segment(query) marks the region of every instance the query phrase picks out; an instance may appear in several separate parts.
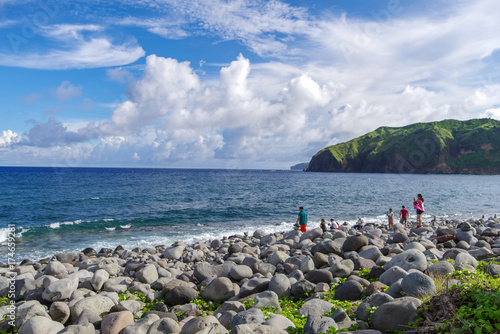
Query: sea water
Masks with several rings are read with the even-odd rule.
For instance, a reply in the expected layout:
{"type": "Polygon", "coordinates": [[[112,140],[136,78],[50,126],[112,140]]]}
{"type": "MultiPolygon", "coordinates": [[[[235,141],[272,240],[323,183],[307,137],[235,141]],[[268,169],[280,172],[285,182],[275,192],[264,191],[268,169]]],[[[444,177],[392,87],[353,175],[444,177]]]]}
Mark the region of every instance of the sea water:
{"type": "Polygon", "coordinates": [[[309,215],[309,227],[317,227],[321,219],[352,223],[360,216],[366,221],[381,224],[387,224],[386,212],[391,208],[398,214],[403,204],[411,213],[410,220],[416,218],[411,201],[420,192],[425,198],[425,221],[434,217],[452,219],[486,218],[500,213],[500,176],[321,173],[310,173],[290,171],[238,170],[143,169],[121,168],[68,168],[0,167],[0,262],[7,262],[7,225],[16,225],[16,262],[26,259],[37,260],[62,252],[78,252],[89,246],[98,251],[104,247],[113,249],[120,244],[127,249],[169,245],[177,241],[190,243],[261,230],[268,232],[291,230],[297,217],[299,206],[303,206],[309,215]]]}

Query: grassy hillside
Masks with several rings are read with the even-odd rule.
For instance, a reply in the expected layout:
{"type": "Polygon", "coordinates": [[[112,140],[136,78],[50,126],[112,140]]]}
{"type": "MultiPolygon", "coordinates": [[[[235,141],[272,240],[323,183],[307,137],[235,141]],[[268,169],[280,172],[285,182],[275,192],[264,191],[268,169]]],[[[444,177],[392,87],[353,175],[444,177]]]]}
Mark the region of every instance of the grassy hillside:
{"type": "Polygon", "coordinates": [[[330,172],[431,173],[468,174],[500,174],[500,122],[492,119],[474,119],[466,121],[448,120],[437,122],[411,124],[404,127],[383,127],[348,142],[327,147],[317,153],[309,163],[307,171],[330,172]]]}

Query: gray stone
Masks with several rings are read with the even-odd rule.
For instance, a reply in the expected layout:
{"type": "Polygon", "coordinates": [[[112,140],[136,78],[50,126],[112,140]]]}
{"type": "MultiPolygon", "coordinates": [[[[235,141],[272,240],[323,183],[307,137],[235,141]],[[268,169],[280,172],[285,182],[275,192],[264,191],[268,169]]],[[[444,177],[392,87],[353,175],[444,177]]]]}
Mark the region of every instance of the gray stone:
{"type": "Polygon", "coordinates": [[[266,235],[260,238],[260,245],[270,245],[276,242],[276,237],[273,235],[266,235]]]}
{"type": "Polygon", "coordinates": [[[79,282],[77,277],[70,277],[59,280],[55,281],[48,286],[44,291],[42,295],[42,298],[47,301],[52,302],[69,299],[71,295],[78,287],[79,282]]]}
{"type": "Polygon", "coordinates": [[[362,285],[358,282],[353,280],[349,280],[339,285],[335,291],[334,299],[339,300],[344,300],[342,301],[351,300],[356,300],[361,298],[361,295],[363,291],[363,289],[362,285]]]}
{"type": "Polygon", "coordinates": [[[421,299],[427,296],[435,295],[437,291],[433,280],[428,276],[420,272],[412,272],[402,279],[401,286],[406,295],[414,297],[421,299]]]}
{"type": "Polygon", "coordinates": [[[446,277],[447,274],[451,273],[455,270],[453,265],[450,263],[446,261],[440,261],[438,262],[433,264],[428,267],[426,271],[429,276],[433,278],[442,278],[446,277]]]}
{"type": "Polygon", "coordinates": [[[267,275],[269,274],[273,276],[276,270],[276,267],[270,263],[261,262],[256,264],[255,268],[257,272],[263,275],[267,275]]]}
{"type": "Polygon", "coordinates": [[[42,305],[37,302],[32,305],[21,310],[17,310],[22,312],[16,317],[15,322],[16,327],[20,327],[31,318],[36,317],[43,317],[52,320],[46,310],[42,305]]]}
{"type": "Polygon", "coordinates": [[[315,284],[317,284],[321,282],[325,283],[329,283],[332,281],[333,277],[332,273],[330,271],[326,270],[318,269],[320,270],[312,270],[308,272],[305,276],[305,279],[315,284]]]}
{"type": "Polygon", "coordinates": [[[291,287],[290,280],[283,274],[276,274],[271,279],[269,283],[269,290],[275,292],[278,296],[280,298],[285,297],[290,295],[290,291],[291,287]]]}
{"type": "Polygon", "coordinates": [[[280,329],[276,327],[267,325],[259,324],[242,324],[235,327],[231,329],[231,334],[287,334],[287,331],[280,329]]]}
{"type": "Polygon", "coordinates": [[[382,254],[378,247],[373,246],[360,252],[359,255],[360,257],[372,260],[372,261],[376,262],[379,257],[383,255],[382,254]]]}
{"type": "Polygon", "coordinates": [[[101,321],[103,319],[93,311],[92,310],[84,309],[80,314],[77,319],[72,324],[79,325],[94,324],[101,321]]]}
{"type": "Polygon", "coordinates": [[[228,332],[226,328],[220,324],[220,322],[213,316],[207,316],[205,317],[197,317],[192,319],[185,323],[182,329],[181,333],[184,334],[227,334],[228,332]]]}
{"type": "Polygon", "coordinates": [[[401,268],[397,266],[393,266],[385,271],[379,278],[379,281],[384,284],[388,286],[390,286],[395,282],[407,276],[408,272],[401,268]]]}
{"type": "Polygon", "coordinates": [[[369,311],[372,307],[377,307],[381,305],[394,300],[394,298],[388,295],[379,291],[375,291],[375,292],[362,302],[358,307],[355,312],[356,318],[360,320],[367,321],[371,315],[369,311]]]}
{"type": "Polygon", "coordinates": [[[327,239],[319,243],[312,247],[311,252],[313,254],[319,253],[326,254],[332,254],[332,253],[340,255],[341,254],[341,250],[342,244],[338,242],[334,241],[336,240],[327,239]]]}
{"type": "Polygon", "coordinates": [[[238,312],[234,311],[230,310],[231,311],[226,311],[221,313],[218,318],[218,319],[222,326],[223,326],[227,329],[230,329],[230,325],[232,320],[237,313],[238,312]]]}
{"type": "Polygon", "coordinates": [[[230,276],[234,279],[238,281],[239,281],[245,278],[249,278],[253,276],[253,272],[250,267],[249,267],[245,265],[234,265],[230,270],[230,276]]]}
{"type": "Polygon", "coordinates": [[[341,322],[345,320],[349,320],[349,318],[347,314],[342,308],[337,308],[339,309],[335,310],[330,317],[336,321],[337,323],[341,322]]]}
{"type": "Polygon", "coordinates": [[[398,298],[402,297],[404,293],[401,286],[402,279],[400,279],[398,280],[389,286],[390,287],[386,289],[385,293],[389,295],[394,298],[398,298]]]}
{"type": "Polygon", "coordinates": [[[391,243],[402,243],[408,240],[408,235],[405,233],[397,232],[399,233],[395,233],[392,238],[391,243]]]}
{"type": "Polygon", "coordinates": [[[407,271],[411,269],[415,269],[420,271],[424,271],[427,267],[427,260],[425,256],[421,251],[414,249],[410,249],[398,254],[391,259],[384,267],[386,270],[394,266],[398,266],[407,271]]]}
{"type": "Polygon", "coordinates": [[[269,262],[275,266],[276,266],[285,262],[285,261],[289,256],[289,255],[282,251],[275,251],[277,252],[272,253],[269,258],[269,262]]]}
{"type": "Polygon", "coordinates": [[[41,316],[34,316],[25,322],[19,329],[18,334],[56,334],[60,331],[64,329],[64,325],[55,321],[53,321],[49,318],[41,316]]]}
{"type": "Polygon", "coordinates": [[[316,286],[316,285],[306,280],[300,280],[292,285],[291,288],[291,295],[297,299],[302,299],[307,298],[309,294],[313,292],[316,286]]]}
{"type": "Polygon", "coordinates": [[[459,241],[464,241],[470,244],[473,240],[474,236],[472,231],[464,231],[460,230],[455,234],[455,238],[459,241]]]}
{"type": "Polygon", "coordinates": [[[177,333],[181,332],[181,327],[178,325],[176,321],[170,318],[166,317],[158,320],[153,323],[152,323],[147,332],[147,334],[156,334],[173,333],[177,333]]]}
{"type": "Polygon", "coordinates": [[[168,306],[181,305],[186,304],[190,302],[198,297],[198,292],[192,288],[188,286],[184,285],[180,285],[175,287],[166,294],[165,298],[165,302],[168,306]]]}
{"type": "Polygon", "coordinates": [[[333,262],[329,270],[332,273],[333,277],[338,277],[343,278],[347,277],[351,274],[354,269],[354,263],[351,259],[347,259],[339,262],[333,262]]]}
{"type": "Polygon", "coordinates": [[[162,257],[165,258],[172,260],[178,260],[182,257],[183,251],[184,253],[185,247],[183,246],[174,246],[166,249],[163,254],[162,257]]]}
{"type": "Polygon", "coordinates": [[[416,319],[416,315],[418,304],[412,297],[404,297],[399,299],[386,303],[377,308],[377,309],[373,314],[370,322],[372,327],[384,333],[390,330],[404,330],[404,327],[416,319]]]}
{"type": "Polygon", "coordinates": [[[412,249],[416,249],[422,252],[424,252],[426,249],[421,243],[414,241],[409,243],[404,247],[404,251],[412,249]]]}
{"type": "Polygon", "coordinates": [[[97,269],[102,269],[106,271],[112,276],[117,276],[120,271],[120,267],[116,258],[104,258],[102,261],[97,264],[97,269]]]}
{"type": "Polygon", "coordinates": [[[315,229],[311,229],[305,233],[302,234],[300,238],[300,241],[302,241],[306,239],[308,239],[312,241],[317,238],[322,236],[323,232],[321,228],[313,228],[315,229]]]}
{"type": "Polygon", "coordinates": [[[304,327],[304,333],[307,334],[328,333],[329,332],[331,327],[335,328],[333,329],[338,329],[338,325],[336,323],[332,318],[323,316],[319,317],[309,316],[306,323],[304,327]]]}
{"type": "Polygon", "coordinates": [[[77,302],[71,309],[71,320],[75,321],[82,312],[87,309],[93,311],[95,314],[100,315],[108,312],[114,306],[114,302],[110,298],[99,295],[87,297],[77,302]]]}
{"type": "Polygon", "coordinates": [[[264,315],[262,311],[257,308],[253,308],[246,311],[240,312],[236,315],[233,318],[231,322],[231,330],[232,330],[237,326],[243,324],[262,324],[264,321],[264,315]]]}
{"type": "Polygon", "coordinates": [[[264,291],[268,289],[270,280],[266,278],[252,278],[244,283],[241,287],[239,293],[239,298],[243,298],[252,294],[264,291]]]}
{"type": "Polygon", "coordinates": [[[24,299],[25,293],[36,288],[35,282],[33,278],[29,277],[23,277],[25,278],[16,279],[14,282],[15,289],[15,293],[14,300],[17,301],[23,299],[24,299]]]}
{"type": "Polygon", "coordinates": [[[66,268],[61,262],[57,261],[49,261],[44,271],[44,274],[47,275],[56,276],[60,274],[65,274],[67,273],[67,269],[66,268]]]}
{"type": "Polygon", "coordinates": [[[49,314],[52,319],[53,320],[62,323],[63,325],[66,323],[70,316],[70,311],[69,307],[66,303],[60,302],[56,302],[52,303],[49,310],[49,314]]]}
{"type": "Polygon", "coordinates": [[[334,305],[332,303],[319,299],[311,299],[303,304],[302,306],[297,312],[299,315],[307,317],[311,316],[315,317],[319,317],[331,311],[334,305]]]}
{"type": "Polygon", "coordinates": [[[55,256],[57,260],[58,261],[62,263],[70,263],[74,261],[78,260],[78,254],[73,252],[69,252],[71,253],[60,253],[55,255],[55,256]]]}
{"type": "Polygon", "coordinates": [[[275,292],[271,291],[265,291],[260,293],[255,296],[253,308],[264,308],[268,307],[277,309],[277,313],[281,312],[281,308],[279,303],[278,296],[275,292]]]}
{"type": "Polygon", "coordinates": [[[226,301],[215,311],[214,315],[216,316],[224,312],[230,311],[234,311],[237,313],[241,312],[246,310],[244,305],[240,302],[236,301],[226,301]]]}
{"type": "Polygon", "coordinates": [[[119,305],[129,311],[135,315],[143,306],[143,304],[141,305],[142,304],[138,301],[130,299],[130,300],[119,301],[119,305]]]}
{"type": "Polygon", "coordinates": [[[83,325],[71,325],[65,328],[61,331],[56,334],[95,334],[96,332],[95,328],[93,324],[87,323],[89,324],[83,325]]]}
{"type": "Polygon", "coordinates": [[[216,278],[209,283],[201,293],[202,298],[208,301],[225,301],[232,297],[234,297],[236,294],[233,284],[229,278],[225,277],[216,278]]]}
{"type": "Polygon", "coordinates": [[[106,270],[102,269],[97,269],[99,270],[96,270],[91,280],[91,284],[93,287],[95,291],[100,291],[102,288],[104,284],[109,278],[109,274],[106,270]]]}
{"type": "Polygon", "coordinates": [[[220,265],[212,265],[206,262],[200,262],[195,265],[194,276],[201,282],[207,278],[220,277],[230,277],[230,271],[233,266],[235,266],[235,262],[226,262],[220,265]]]}
{"type": "Polygon", "coordinates": [[[141,269],[136,273],[136,278],[142,283],[150,284],[151,283],[157,280],[159,277],[156,267],[152,264],[147,264],[141,269]]]}
{"type": "Polygon", "coordinates": [[[304,274],[305,274],[314,269],[315,267],[314,262],[308,255],[301,260],[300,269],[304,274]]]}
{"type": "Polygon", "coordinates": [[[490,262],[484,269],[485,273],[486,273],[490,276],[495,277],[499,277],[500,275],[500,265],[496,264],[491,264],[490,262]]]}
{"type": "Polygon", "coordinates": [[[368,239],[366,236],[362,235],[355,235],[353,236],[349,236],[345,241],[342,246],[342,251],[345,252],[353,251],[357,251],[364,246],[368,245],[368,239]]]}
{"type": "Polygon", "coordinates": [[[472,256],[468,253],[458,253],[455,259],[455,265],[466,264],[472,265],[475,269],[477,267],[478,263],[478,261],[472,256]]]}
{"type": "Polygon", "coordinates": [[[295,324],[290,320],[284,316],[279,314],[275,314],[270,318],[266,321],[265,320],[264,325],[273,326],[273,327],[278,328],[282,330],[285,330],[290,327],[295,328],[296,328],[295,324]]]}

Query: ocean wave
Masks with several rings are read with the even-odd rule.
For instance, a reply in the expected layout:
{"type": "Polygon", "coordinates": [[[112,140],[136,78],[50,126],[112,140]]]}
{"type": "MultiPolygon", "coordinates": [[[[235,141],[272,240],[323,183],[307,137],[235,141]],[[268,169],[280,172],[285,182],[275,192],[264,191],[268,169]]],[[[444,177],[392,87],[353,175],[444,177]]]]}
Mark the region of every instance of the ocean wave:
{"type": "Polygon", "coordinates": [[[101,198],[97,197],[93,197],[89,199],[93,200],[98,200],[101,198]]]}
{"type": "Polygon", "coordinates": [[[7,228],[0,228],[0,243],[6,241],[8,237],[9,233],[9,229],[7,228]]]}
{"type": "Polygon", "coordinates": [[[131,228],[132,225],[130,224],[126,224],[128,225],[120,225],[120,228],[124,229],[128,229],[131,228]]]}
{"type": "Polygon", "coordinates": [[[106,227],[104,228],[108,231],[113,231],[117,228],[115,227],[106,227]]]}

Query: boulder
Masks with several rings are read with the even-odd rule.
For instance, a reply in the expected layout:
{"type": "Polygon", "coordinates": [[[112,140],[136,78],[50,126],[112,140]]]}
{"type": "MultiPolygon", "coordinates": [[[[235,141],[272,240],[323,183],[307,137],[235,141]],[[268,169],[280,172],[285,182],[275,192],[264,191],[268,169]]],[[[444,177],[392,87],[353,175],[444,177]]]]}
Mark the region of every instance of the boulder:
{"type": "Polygon", "coordinates": [[[401,286],[406,295],[414,297],[421,299],[427,296],[435,295],[437,291],[433,280],[428,276],[420,272],[412,272],[402,279],[401,286]]]}
{"type": "Polygon", "coordinates": [[[110,276],[117,276],[120,271],[120,267],[116,258],[104,258],[102,261],[97,264],[97,268],[100,269],[107,271],[110,276]]]}
{"type": "Polygon", "coordinates": [[[69,307],[66,303],[62,302],[56,302],[52,303],[49,310],[49,314],[52,319],[53,320],[62,323],[63,325],[66,323],[70,316],[70,311],[69,307]]]}
{"type": "Polygon", "coordinates": [[[165,298],[165,302],[168,306],[181,305],[186,304],[190,302],[198,297],[198,292],[192,288],[188,286],[184,285],[180,285],[175,287],[166,294],[165,298]]]}
{"type": "Polygon", "coordinates": [[[70,277],[66,278],[52,282],[44,291],[42,295],[43,299],[50,302],[60,301],[62,300],[69,299],[72,293],[77,290],[79,282],[78,277],[70,277]]]}
{"type": "Polygon", "coordinates": [[[373,307],[378,307],[386,303],[394,300],[394,298],[384,293],[376,291],[361,303],[358,307],[355,312],[357,319],[365,321],[369,320],[371,313],[368,311],[373,307]]]}
{"type": "Polygon", "coordinates": [[[168,248],[164,251],[164,252],[162,256],[164,258],[166,258],[170,260],[177,260],[181,259],[183,253],[185,249],[185,247],[183,246],[173,246],[168,248]]]}
{"type": "Polygon", "coordinates": [[[235,327],[231,329],[231,334],[287,334],[287,331],[280,329],[276,327],[267,325],[259,324],[242,324],[235,327]]]}
{"type": "Polygon", "coordinates": [[[155,265],[151,264],[147,264],[141,269],[136,273],[136,278],[142,283],[150,284],[151,283],[155,281],[159,278],[158,272],[155,265]]]}
{"type": "Polygon", "coordinates": [[[91,284],[95,291],[100,291],[102,288],[105,282],[108,281],[109,277],[109,273],[105,270],[101,269],[97,270],[96,270],[91,280],[91,284]]]}
{"type": "Polygon", "coordinates": [[[390,302],[385,303],[379,307],[377,309],[373,314],[370,322],[372,327],[384,333],[391,330],[394,331],[398,330],[403,331],[405,326],[416,320],[417,307],[421,304],[416,298],[408,297],[403,297],[390,302]]]}
{"type": "Polygon", "coordinates": [[[278,314],[281,310],[281,308],[279,303],[278,296],[275,292],[271,291],[265,291],[260,293],[255,296],[253,308],[265,308],[269,307],[272,308],[276,308],[278,314]]]}
{"type": "Polygon", "coordinates": [[[290,280],[283,274],[276,274],[271,279],[269,283],[269,290],[275,292],[278,296],[280,298],[285,297],[290,295],[290,291],[291,287],[290,280]]]}
{"type": "Polygon", "coordinates": [[[458,253],[455,259],[455,265],[467,264],[471,265],[475,268],[477,267],[478,263],[478,261],[472,256],[468,253],[464,252],[464,253],[458,253]]]}
{"type": "Polygon", "coordinates": [[[397,266],[407,271],[411,269],[415,269],[420,271],[424,271],[427,267],[427,260],[424,254],[420,251],[416,249],[412,249],[401,252],[403,253],[398,254],[392,258],[389,262],[385,264],[384,269],[386,270],[394,266],[397,266]]]}
{"type": "Polygon", "coordinates": [[[64,329],[64,325],[58,322],[52,320],[46,317],[40,316],[34,316],[26,321],[18,330],[18,334],[56,334],[64,329]]]}
{"type": "Polygon", "coordinates": [[[289,255],[282,251],[275,251],[277,252],[272,253],[269,258],[269,262],[275,266],[276,266],[285,262],[285,261],[289,256],[289,255]]]}
{"type": "Polygon", "coordinates": [[[202,298],[208,301],[225,301],[232,297],[234,297],[237,293],[230,279],[226,277],[218,277],[211,281],[205,288],[201,293],[202,298]]]}
{"type": "Polygon", "coordinates": [[[173,333],[177,333],[181,332],[181,328],[177,323],[176,321],[170,318],[166,317],[161,319],[160,319],[151,324],[147,332],[147,334],[156,334],[173,333]]]}
{"type": "Polygon", "coordinates": [[[67,272],[67,268],[61,262],[57,261],[49,261],[44,271],[44,274],[47,275],[56,276],[60,274],[66,274],[67,272]]]}
{"type": "Polygon", "coordinates": [[[230,261],[224,263],[220,265],[213,265],[206,262],[200,262],[195,265],[194,276],[201,282],[207,278],[220,277],[230,277],[230,271],[233,266],[235,266],[235,263],[230,261]]]}
{"type": "Polygon", "coordinates": [[[89,324],[83,325],[71,325],[63,329],[62,331],[58,332],[58,334],[95,334],[96,332],[95,328],[93,324],[87,323],[89,324]]]}
{"type": "Polygon", "coordinates": [[[368,245],[368,239],[366,236],[362,235],[353,235],[355,236],[350,236],[346,239],[341,248],[342,252],[357,251],[364,246],[368,245]]]}
{"type": "Polygon", "coordinates": [[[134,318],[133,314],[129,311],[123,311],[119,312],[111,313],[104,317],[101,323],[101,334],[118,334],[125,328],[130,325],[134,323],[134,318]]]}
{"type": "Polygon", "coordinates": [[[305,280],[302,280],[298,281],[291,286],[291,290],[290,291],[292,296],[296,299],[303,299],[308,297],[308,295],[314,291],[316,285],[304,279],[305,280]]]}
{"type": "Polygon", "coordinates": [[[397,266],[393,266],[385,271],[379,278],[379,281],[384,284],[390,286],[395,282],[407,276],[408,272],[401,268],[397,266]]]}
{"type": "Polygon", "coordinates": [[[243,279],[252,277],[253,273],[253,272],[250,267],[249,267],[245,265],[234,265],[230,270],[230,276],[237,281],[239,281],[243,279]]]}
{"type": "Polygon", "coordinates": [[[450,263],[446,261],[440,261],[431,265],[427,268],[426,272],[430,277],[437,278],[442,278],[446,277],[447,274],[451,273],[455,270],[454,266],[450,263]]]}
{"type": "Polygon", "coordinates": [[[153,314],[149,314],[138,320],[135,323],[131,324],[124,328],[121,334],[146,334],[149,328],[154,322],[159,320],[159,319],[158,315],[153,314]]]}
{"type": "Polygon", "coordinates": [[[333,277],[338,277],[343,278],[347,277],[351,274],[354,269],[354,263],[353,261],[349,259],[345,259],[345,260],[333,262],[329,270],[332,273],[333,277]]]}
{"type": "Polygon", "coordinates": [[[334,305],[332,303],[319,299],[311,299],[303,304],[302,306],[297,312],[299,315],[307,317],[311,316],[315,317],[319,317],[331,311],[334,305]]]}
{"type": "Polygon", "coordinates": [[[241,287],[239,293],[239,297],[242,298],[246,297],[252,294],[268,290],[270,280],[266,278],[252,278],[244,283],[241,287]]]}
{"type": "Polygon", "coordinates": [[[264,315],[262,311],[260,309],[256,308],[252,308],[248,310],[240,312],[234,316],[231,322],[231,327],[230,325],[231,331],[236,327],[236,326],[244,324],[262,324],[264,321],[264,315]]]}
{"type": "Polygon", "coordinates": [[[492,263],[489,263],[484,269],[485,273],[492,277],[500,277],[500,265],[492,263]]]}
{"type": "Polygon", "coordinates": [[[305,276],[305,279],[315,284],[317,284],[321,282],[325,283],[329,283],[332,281],[333,277],[332,273],[330,271],[326,270],[318,269],[320,270],[312,270],[308,272],[305,276]]]}
{"type": "Polygon", "coordinates": [[[289,326],[290,327],[296,328],[295,324],[290,320],[284,316],[279,314],[276,314],[263,323],[263,325],[271,326],[282,330],[286,330],[289,326]]]}
{"type": "Polygon", "coordinates": [[[31,277],[26,277],[22,278],[19,278],[14,281],[14,285],[15,289],[14,300],[17,301],[23,299],[24,299],[26,292],[36,289],[36,287],[35,280],[31,277]]]}
{"type": "Polygon", "coordinates": [[[330,332],[330,328],[333,327],[334,329],[338,329],[338,325],[337,324],[332,318],[328,317],[321,316],[319,317],[309,316],[306,323],[304,327],[304,332],[305,334],[309,334],[326,333],[330,332]]]}
{"type": "Polygon", "coordinates": [[[363,289],[362,285],[358,282],[353,280],[349,280],[339,285],[335,291],[334,299],[339,300],[345,301],[348,300],[356,300],[361,298],[361,295],[363,291],[363,289]]]}
{"type": "Polygon", "coordinates": [[[197,317],[192,319],[185,323],[182,327],[182,334],[226,334],[228,333],[227,329],[223,326],[221,324],[214,316],[208,316],[204,317],[197,317]]]}
{"type": "Polygon", "coordinates": [[[25,308],[17,311],[21,313],[16,317],[15,322],[16,327],[22,327],[22,325],[30,319],[34,317],[43,317],[52,320],[48,313],[47,312],[44,306],[43,306],[37,302],[33,302],[33,304],[29,305],[25,308]]]}
{"type": "Polygon", "coordinates": [[[236,313],[241,312],[246,310],[244,305],[240,302],[236,301],[226,301],[215,311],[214,315],[216,316],[224,312],[231,311],[235,311],[236,313]]]}
{"type": "Polygon", "coordinates": [[[114,306],[114,302],[109,298],[104,296],[98,295],[94,295],[80,300],[76,303],[75,303],[71,309],[71,321],[74,322],[80,315],[84,310],[89,310],[94,312],[95,314],[100,315],[104,314],[110,311],[110,309],[114,306]]]}

